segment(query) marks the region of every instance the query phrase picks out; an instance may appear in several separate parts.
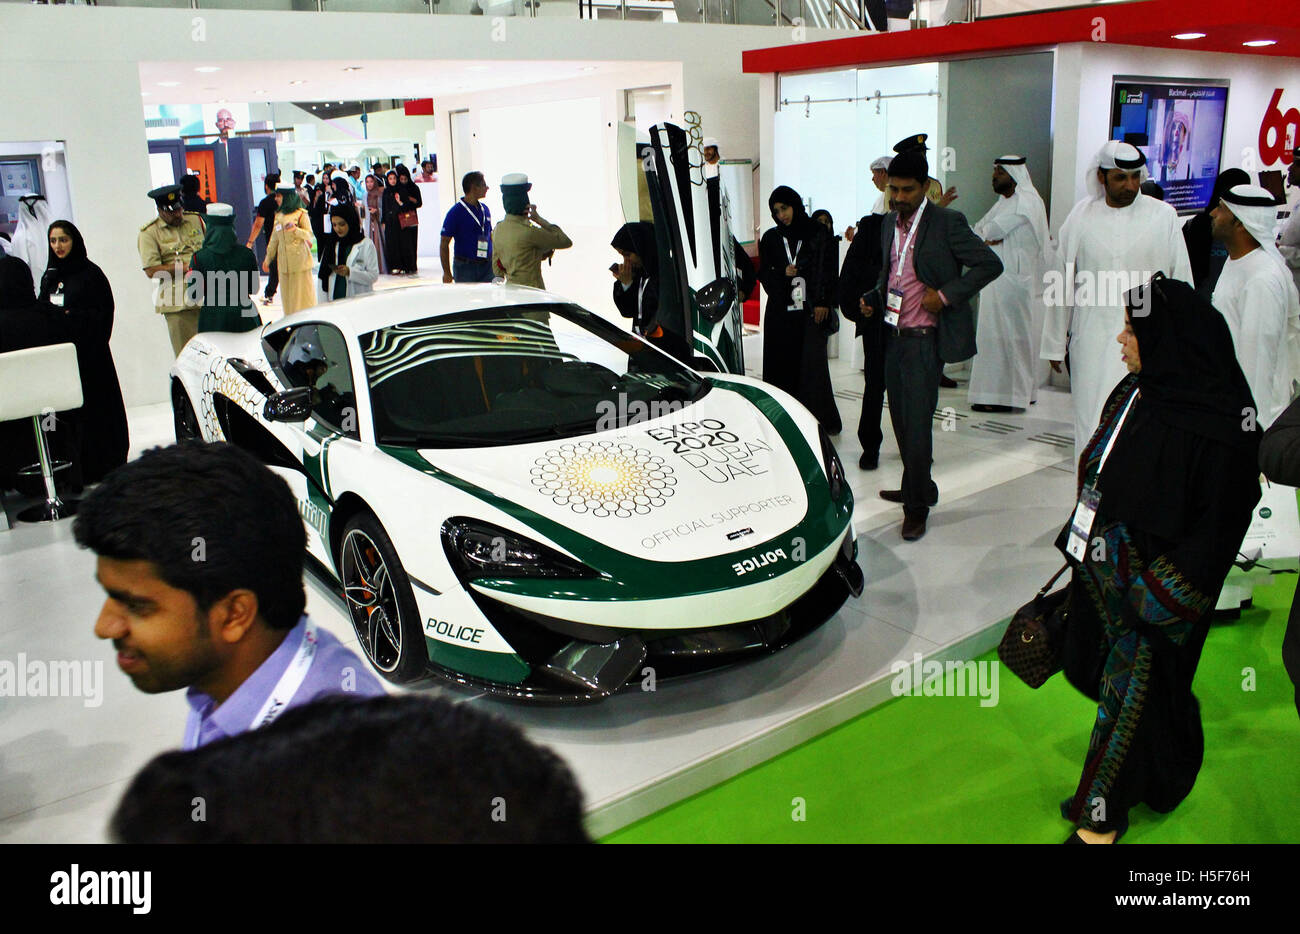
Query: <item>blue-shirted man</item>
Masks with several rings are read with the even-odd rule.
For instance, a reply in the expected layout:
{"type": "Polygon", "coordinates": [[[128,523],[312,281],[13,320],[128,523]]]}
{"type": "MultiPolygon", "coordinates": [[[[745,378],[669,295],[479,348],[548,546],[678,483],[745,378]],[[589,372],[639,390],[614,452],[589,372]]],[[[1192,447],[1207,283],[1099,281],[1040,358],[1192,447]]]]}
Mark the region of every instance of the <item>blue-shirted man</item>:
{"type": "Polygon", "coordinates": [[[482,201],[489,189],[483,173],[475,171],[465,175],[462,180],[463,197],[447,213],[441,231],[440,252],[444,283],[487,282],[492,281],[492,221],[487,204],[482,201]]]}
{"type": "Polygon", "coordinates": [[[108,595],[93,629],[99,638],[113,640],[119,668],[146,694],[186,689],[190,711],[182,748],[191,749],[268,724],[286,710],[333,694],[379,695],[385,692],[362,660],[306,617],[303,581],[305,529],[289,485],[248,453],[229,444],[187,444],[153,449],[110,473],[81,503],[73,531],[77,542],[97,554],[96,578],[108,595]]]}

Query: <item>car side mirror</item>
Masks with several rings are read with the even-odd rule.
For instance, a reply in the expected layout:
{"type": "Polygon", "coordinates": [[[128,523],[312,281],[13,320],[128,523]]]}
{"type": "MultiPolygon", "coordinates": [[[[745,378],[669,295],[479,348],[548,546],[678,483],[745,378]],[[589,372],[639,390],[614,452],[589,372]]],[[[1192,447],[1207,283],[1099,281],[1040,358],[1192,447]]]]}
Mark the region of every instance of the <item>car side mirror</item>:
{"type": "Polygon", "coordinates": [[[275,393],[267,398],[263,410],[263,417],[269,422],[301,422],[310,417],[312,408],[312,391],[310,387],[297,387],[288,390],[275,393]]]}
{"type": "Polygon", "coordinates": [[[734,282],[728,278],[719,278],[698,290],[695,295],[698,307],[705,319],[713,323],[723,320],[730,313],[736,298],[736,288],[734,282]]]}

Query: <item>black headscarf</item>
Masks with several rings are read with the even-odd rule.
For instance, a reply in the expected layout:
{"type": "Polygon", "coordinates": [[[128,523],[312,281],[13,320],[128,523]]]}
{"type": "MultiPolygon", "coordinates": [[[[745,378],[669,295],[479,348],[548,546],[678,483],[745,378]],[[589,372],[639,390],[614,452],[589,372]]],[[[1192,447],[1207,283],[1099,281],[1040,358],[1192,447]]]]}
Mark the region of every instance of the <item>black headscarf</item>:
{"type": "Polygon", "coordinates": [[[0,311],[31,306],[37,301],[30,269],[22,259],[9,255],[0,257],[0,311]]]}
{"type": "Polygon", "coordinates": [[[776,188],[769,197],[768,202],[771,215],[777,222],[777,229],[787,241],[810,239],[813,234],[824,229],[810,218],[806,212],[802,199],[798,193],[788,186],[783,185],[776,188]],[[788,226],[782,226],[776,216],[775,207],[776,203],[782,203],[794,208],[794,216],[788,226]]]}
{"type": "MultiPolygon", "coordinates": [[[[343,239],[333,235],[321,245],[321,255],[318,276],[324,290],[329,287],[329,279],[337,265],[345,265],[353,245],[364,239],[359,216],[355,206],[351,202],[334,206],[330,212],[330,217],[342,217],[348,225],[348,234],[343,239]]],[[[346,281],[336,290],[345,292],[346,281]]]]}
{"type": "Polygon", "coordinates": [[[611,241],[613,248],[637,254],[640,258],[642,267],[648,276],[658,278],[658,264],[654,225],[647,222],[628,222],[620,228],[611,241]]]}
{"type": "MultiPolygon", "coordinates": [[[[1189,514],[1189,477],[1207,460],[1243,462],[1257,475],[1257,453],[1262,430],[1255,423],[1258,410],[1237,360],[1233,339],[1221,314],[1187,283],[1160,277],[1152,282],[1147,309],[1134,308],[1131,317],[1142,369],[1135,379],[1139,393],[1111,453],[1099,485],[1105,512],[1153,534],[1174,540],[1195,517],[1189,514]]],[[[1224,489],[1223,496],[1236,496],[1241,491],[1224,489]]],[[[1117,390],[1130,384],[1132,376],[1124,378],[1117,390]]]]}
{"type": "Polygon", "coordinates": [[[331,186],[333,197],[341,204],[350,204],[354,202],[355,198],[354,192],[348,179],[339,175],[335,175],[331,180],[331,186]]]}
{"type": "Polygon", "coordinates": [[[47,241],[49,231],[56,227],[64,229],[72,241],[72,246],[67,256],[60,260],[56,255],[52,247],[48,248],[46,277],[53,271],[56,276],[62,276],[79,271],[88,261],[88,255],[84,240],[78,229],[68,220],[57,220],[52,222],[47,230],[47,241]]]}

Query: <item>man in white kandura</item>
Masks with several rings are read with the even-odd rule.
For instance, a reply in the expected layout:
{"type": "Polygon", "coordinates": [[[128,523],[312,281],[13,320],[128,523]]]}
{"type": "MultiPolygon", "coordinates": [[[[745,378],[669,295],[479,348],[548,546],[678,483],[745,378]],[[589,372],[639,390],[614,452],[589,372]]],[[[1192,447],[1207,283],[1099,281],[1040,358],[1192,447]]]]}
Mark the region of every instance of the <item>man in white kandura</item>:
{"type": "MultiPolygon", "coordinates": [[[[1290,272],[1273,239],[1277,210],[1276,198],[1263,187],[1241,184],[1226,191],[1211,213],[1212,235],[1226,246],[1229,253],[1210,300],[1228,324],[1239,363],[1257,407],[1256,421],[1261,429],[1267,428],[1289,406],[1300,338],[1300,298],[1290,272]]],[[[1247,571],[1234,567],[1226,577],[1216,605],[1217,610],[1235,611],[1252,598],[1253,588],[1272,573],[1261,569],[1247,571]]]]}
{"type": "Polygon", "coordinates": [[[1129,371],[1114,350],[1115,337],[1124,329],[1124,292],[1141,284],[1158,270],[1171,278],[1192,282],[1192,272],[1177,213],[1172,206],[1140,193],[1141,183],[1147,179],[1146,159],[1134,145],[1110,140],[1091,163],[1085,177],[1090,195],[1074,206],[1061,229],[1055,275],[1049,274],[1044,295],[1047,308],[1040,355],[1059,373],[1068,351],[1074,419],[1076,461],[1097,427],[1105,401],[1112,389],[1129,371]]]}
{"type": "Polygon", "coordinates": [[[1000,412],[1023,410],[1035,400],[1041,364],[1038,351],[1045,317],[1043,273],[1052,267],[1054,259],[1045,205],[1033,186],[1024,156],[1006,155],[995,160],[991,184],[999,199],[972,229],[997,254],[1005,269],[980,295],[976,342],[981,352],[973,359],[968,398],[973,410],[1000,412]]]}
{"type": "Polygon", "coordinates": [[[1239,184],[1225,193],[1211,215],[1213,236],[1225,244],[1229,254],[1210,300],[1228,324],[1235,346],[1237,358],[1258,408],[1256,421],[1265,430],[1290,403],[1297,329],[1300,325],[1300,296],[1290,273],[1272,238],[1277,209],[1275,197],[1263,187],[1239,184]]]}

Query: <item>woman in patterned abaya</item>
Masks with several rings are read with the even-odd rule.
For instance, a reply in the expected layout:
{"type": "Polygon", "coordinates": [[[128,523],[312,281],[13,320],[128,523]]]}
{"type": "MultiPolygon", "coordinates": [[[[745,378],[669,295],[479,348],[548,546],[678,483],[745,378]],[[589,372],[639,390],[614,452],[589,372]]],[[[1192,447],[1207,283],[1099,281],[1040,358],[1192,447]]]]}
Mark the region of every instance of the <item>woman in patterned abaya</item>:
{"type": "Polygon", "coordinates": [[[769,207],[777,226],[763,233],[759,249],[760,263],[759,278],[768,297],[763,317],[763,379],[793,395],[816,416],[829,435],[839,433],[842,427],[831,384],[827,356],[827,340],[837,289],[838,258],[832,238],[826,227],[808,217],[799,194],[787,186],[779,186],[769,198],[769,207]]]}
{"type": "Polygon", "coordinates": [[[379,263],[380,274],[387,274],[388,268],[384,253],[382,220],[381,222],[382,200],[384,183],[379,176],[370,173],[365,180],[366,197],[364,205],[358,205],[359,210],[364,210],[365,226],[367,235],[375,250],[379,263]]]}
{"type": "MultiPolygon", "coordinates": [[[[1232,338],[1221,315],[1188,284],[1158,276],[1145,290],[1148,300],[1131,309],[1125,329],[1118,337],[1129,373],[1110,393],[1100,423],[1079,460],[1080,499],[1100,496],[1091,526],[1072,536],[1069,524],[1056,542],[1065,551],[1072,538],[1084,546],[1070,557],[1074,572],[1063,661],[1068,680],[1099,705],[1078,789],[1061,807],[1062,815],[1078,827],[1066,843],[1111,843],[1127,829],[1130,809],[1142,802],[1161,813],[1170,811],[1190,793],[1202,761],[1204,744],[1198,702],[1190,690],[1216,600],[1260,496],[1257,457],[1260,433],[1248,413],[1255,405],[1234,354],[1232,338]]],[[[1070,524],[1087,526],[1077,511],[1070,524]]]]}
{"type": "Polygon", "coordinates": [[[98,483],[110,470],[126,462],[129,445],[128,425],[118,377],[109,344],[113,328],[115,304],[111,287],[102,270],[88,259],[85,243],[77,228],[70,221],[58,220],[50,224],[48,263],[41,283],[39,299],[60,309],[71,340],[76,346],[84,405],[72,415],[79,453],[72,467],[73,476],[79,471],[84,484],[98,483]]]}

